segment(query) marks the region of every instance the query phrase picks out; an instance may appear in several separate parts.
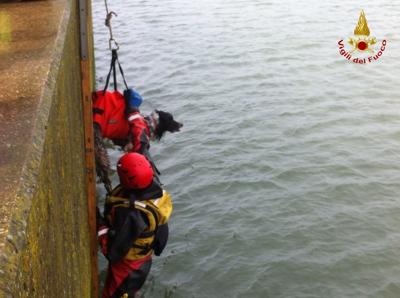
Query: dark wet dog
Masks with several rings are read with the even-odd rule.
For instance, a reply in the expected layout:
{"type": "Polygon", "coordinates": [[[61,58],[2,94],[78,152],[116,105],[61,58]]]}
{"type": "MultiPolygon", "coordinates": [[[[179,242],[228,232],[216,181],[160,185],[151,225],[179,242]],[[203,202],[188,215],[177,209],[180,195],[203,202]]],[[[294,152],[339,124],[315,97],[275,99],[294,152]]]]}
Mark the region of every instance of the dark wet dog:
{"type": "Polygon", "coordinates": [[[180,123],[174,120],[173,116],[170,113],[162,111],[154,110],[156,111],[154,112],[158,114],[159,121],[158,119],[158,124],[155,128],[155,132],[154,133],[157,140],[160,140],[167,131],[172,133],[177,132],[178,132],[183,125],[183,124],[180,123]]]}
{"type": "MultiPolygon", "coordinates": [[[[127,135],[125,140],[112,140],[114,144],[124,148],[125,151],[132,151],[147,155],[151,160],[148,150],[150,146],[150,140],[160,140],[164,136],[166,132],[172,132],[170,133],[178,132],[183,125],[175,120],[171,114],[165,111],[155,110],[148,116],[144,117],[137,112],[137,113],[133,115],[134,121],[139,121],[139,125],[136,125],[136,128],[130,131],[129,135],[127,135]],[[136,144],[140,143],[142,145],[136,146],[131,145],[132,140],[136,140],[136,144]],[[144,129],[137,129],[138,126],[144,129]]],[[[96,172],[101,181],[103,182],[108,192],[111,192],[111,182],[109,178],[110,168],[110,163],[107,151],[104,144],[100,126],[94,122],[95,154],[96,172]]]]}

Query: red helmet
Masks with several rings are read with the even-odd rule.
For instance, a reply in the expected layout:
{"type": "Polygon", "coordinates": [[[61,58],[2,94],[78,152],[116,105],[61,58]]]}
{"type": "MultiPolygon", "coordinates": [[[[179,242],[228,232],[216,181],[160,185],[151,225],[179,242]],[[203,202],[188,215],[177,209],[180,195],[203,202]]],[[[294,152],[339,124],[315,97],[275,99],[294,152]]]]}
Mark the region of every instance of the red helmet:
{"type": "Polygon", "coordinates": [[[136,153],[127,153],[122,156],[119,160],[117,164],[117,172],[120,179],[120,183],[127,189],[142,189],[148,187],[152,183],[153,177],[153,170],[151,165],[147,159],[143,155],[136,153]]]}

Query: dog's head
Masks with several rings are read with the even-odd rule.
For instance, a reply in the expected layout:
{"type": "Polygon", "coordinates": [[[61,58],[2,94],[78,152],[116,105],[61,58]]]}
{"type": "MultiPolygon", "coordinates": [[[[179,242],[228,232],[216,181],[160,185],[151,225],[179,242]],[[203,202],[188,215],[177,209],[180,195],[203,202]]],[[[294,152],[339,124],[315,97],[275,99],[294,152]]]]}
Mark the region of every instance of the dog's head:
{"type": "Polygon", "coordinates": [[[179,131],[183,124],[178,122],[174,120],[173,116],[170,113],[158,110],[156,110],[152,113],[152,117],[156,119],[157,125],[156,125],[154,133],[157,140],[160,140],[166,131],[173,133],[179,131]]]}

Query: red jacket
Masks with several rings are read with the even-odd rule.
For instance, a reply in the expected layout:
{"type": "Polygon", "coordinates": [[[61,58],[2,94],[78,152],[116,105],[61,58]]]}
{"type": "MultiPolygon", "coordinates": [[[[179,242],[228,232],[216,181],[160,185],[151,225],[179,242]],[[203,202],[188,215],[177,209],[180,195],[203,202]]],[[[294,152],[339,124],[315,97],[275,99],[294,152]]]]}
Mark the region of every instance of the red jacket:
{"type": "Polygon", "coordinates": [[[129,151],[135,152],[146,155],[145,152],[149,150],[150,144],[150,130],[146,120],[138,111],[129,114],[128,117],[130,140],[133,146],[133,148],[129,151]]]}

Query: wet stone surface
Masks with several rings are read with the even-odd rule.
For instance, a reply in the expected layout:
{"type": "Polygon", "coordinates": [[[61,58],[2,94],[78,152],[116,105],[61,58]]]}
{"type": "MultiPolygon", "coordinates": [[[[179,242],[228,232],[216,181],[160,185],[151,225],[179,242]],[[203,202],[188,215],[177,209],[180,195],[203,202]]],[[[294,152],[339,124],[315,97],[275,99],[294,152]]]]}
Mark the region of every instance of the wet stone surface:
{"type": "MultiPolygon", "coordinates": [[[[28,211],[15,212],[20,208],[17,201],[23,202],[20,197],[28,198],[32,196],[33,189],[24,187],[35,182],[26,183],[25,179],[31,179],[36,176],[32,173],[38,170],[38,162],[34,168],[27,167],[32,151],[37,150],[34,143],[35,131],[43,129],[37,127],[38,108],[43,97],[44,91],[54,57],[55,44],[63,15],[65,11],[65,1],[32,1],[34,2],[0,3],[0,81],[0,127],[0,178],[0,230],[0,253],[1,263],[10,256],[8,249],[14,253],[19,251],[25,231],[28,211]],[[11,225],[22,229],[10,229],[11,225]],[[15,218],[17,213],[23,218],[15,218]]],[[[0,274],[4,274],[3,269],[0,274]]]]}
{"type": "Polygon", "coordinates": [[[0,122],[4,125],[0,125],[0,180],[0,251],[4,245],[4,241],[20,182],[21,171],[24,165],[29,148],[32,143],[32,133],[35,122],[36,111],[49,71],[50,64],[53,56],[52,52],[57,34],[61,17],[64,11],[64,1],[35,1],[33,2],[6,3],[0,4],[0,81],[0,122]]]}

